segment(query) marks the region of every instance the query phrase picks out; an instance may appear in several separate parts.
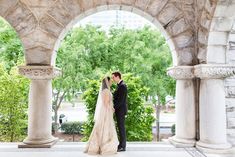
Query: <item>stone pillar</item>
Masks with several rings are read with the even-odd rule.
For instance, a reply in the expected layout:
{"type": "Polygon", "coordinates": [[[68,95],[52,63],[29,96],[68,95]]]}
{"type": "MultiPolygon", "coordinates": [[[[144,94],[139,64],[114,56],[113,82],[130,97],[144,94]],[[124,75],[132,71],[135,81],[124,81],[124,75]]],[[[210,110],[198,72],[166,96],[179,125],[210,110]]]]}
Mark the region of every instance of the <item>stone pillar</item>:
{"type": "Polygon", "coordinates": [[[57,140],[57,138],[53,137],[51,132],[52,126],[52,79],[60,74],[59,69],[55,68],[51,66],[19,66],[19,73],[30,79],[31,79],[29,95],[29,99],[28,120],[28,135],[26,139],[24,139],[23,143],[18,146],[20,148],[27,148],[31,147],[36,148],[47,147],[51,147],[57,140]]]}
{"type": "Polygon", "coordinates": [[[201,78],[200,87],[200,96],[199,100],[200,106],[199,105],[200,117],[200,140],[197,142],[196,147],[205,151],[211,151],[225,150],[231,148],[231,144],[227,143],[226,128],[226,110],[225,99],[224,80],[225,78],[234,74],[234,67],[226,65],[211,65],[205,64],[203,65],[199,65],[195,66],[195,70],[194,72],[197,77],[201,78]]]}
{"type": "Polygon", "coordinates": [[[191,147],[195,146],[196,130],[196,115],[195,98],[195,94],[193,78],[194,78],[193,71],[193,66],[179,66],[168,69],[168,74],[172,77],[177,80],[176,83],[176,102],[175,106],[176,110],[176,129],[175,136],[171,137],[169,140],[171,143],[177,147],[191,147]]]}

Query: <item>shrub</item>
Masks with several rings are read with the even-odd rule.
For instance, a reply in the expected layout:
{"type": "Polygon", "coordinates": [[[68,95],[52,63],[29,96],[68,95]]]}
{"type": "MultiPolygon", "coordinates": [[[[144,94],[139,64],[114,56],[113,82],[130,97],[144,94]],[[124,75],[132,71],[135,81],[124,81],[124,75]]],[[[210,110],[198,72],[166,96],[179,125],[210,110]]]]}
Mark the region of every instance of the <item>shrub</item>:
{"type": "Polygon", "coordinates": [[[61,130],[66,134],[82,134],[83,129],[82,125],[83,127],[83,123],[81,122],[64,122],[66,123],[62,123],[61,126],[61,130]]]}
{"type": "MultiPolygon", "coordinates": [[[[147,92],[147,88],[143,87],[140,78],[136,77],[135,77],[131,74],[127,74],[123,76],[123,78],[128,87],[128,113],[126,119],[126,126],[127,140],[130,141],[151,141],[152,139],[152,123],[153,123],[155,119],[152,114],[153,114],[153,108],[144,106],[144,96],[147,92]]],[[[85,101],[85,104],[87,108],[88,115],[88,119],[87,121],[84,125],[84,132],[85,138],[84,136],[83,141],[87,141],[92,130],[94,124],[93,120],[94,116],[96,102],[97,100],[100,83],[98,80],[90,80],[89,83],[87,90],[84,93],[83,97],[85,101]]],[[[111,88],[115,88],[115,85],[114,87],[111,88]]]]}
{"type": "Polygon", "coordinates": [[[16,67],[12,68],[10,72],[9,73],[7,72],[2,64],[0,64],[0,140],[3,141],[10,142],[21,141],[26,137],[27,131],[26,132],[27,126],[27,116],[28,98],[28,94],[29,80],[18,74],[16,67]]]}

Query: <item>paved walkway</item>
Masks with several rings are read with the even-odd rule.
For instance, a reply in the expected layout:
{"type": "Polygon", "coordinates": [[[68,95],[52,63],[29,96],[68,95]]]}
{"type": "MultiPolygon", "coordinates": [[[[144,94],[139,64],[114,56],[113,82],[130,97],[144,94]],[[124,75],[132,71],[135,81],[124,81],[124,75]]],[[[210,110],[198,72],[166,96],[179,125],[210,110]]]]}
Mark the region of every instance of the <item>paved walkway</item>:
{"type": "MultiPolygon", "coordinates": [[[[112,155],[110,156],[117,157],[235,157],[235,155],[222,155],[208,154],[204,154],[199,151],[195,148],[176,148],[169,144],[165,143],[128,143],[127,146],[127,151],[118,153],[116,155],[112,155]]],[[[0,157],[89,157],[91,156],[83,153],[83,152],[85,145],[85,143],[79,143],[81,142],[72,143],[60,142],[51,148],[35,148],[33,149],[29,148],[25,148],[21,149],[17,148],[18,143],[0,143],[0,157]]]]}

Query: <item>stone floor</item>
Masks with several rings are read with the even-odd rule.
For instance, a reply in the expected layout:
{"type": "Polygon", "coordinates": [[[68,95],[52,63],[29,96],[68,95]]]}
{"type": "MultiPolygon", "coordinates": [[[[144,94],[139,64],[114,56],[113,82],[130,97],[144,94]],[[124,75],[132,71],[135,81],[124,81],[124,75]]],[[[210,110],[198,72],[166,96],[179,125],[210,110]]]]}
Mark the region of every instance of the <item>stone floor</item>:
{"type": "MultiPolygon", "coordinates": [[[[136,143],[128,143],[127,146],[127,151],[125,152],[121,152],[115,155],[111,155],[111,156],[118,157],[235,157],[235,155],[229,154],[231,155],[222,155],[208,154],[204,154],[195,148],[176,148],[173,146],[167,143],[138,143],[134,142],[136,143]]],[[[54,146],[51,148],[33,148],[35,149],[29,148],[17,148],[18,143],[0,143],[0,157],[87,157],[91,156],[83,153],[83,152],[85,145],[85,143],[78,142],[74,143],[59,142],[54,146]]]]}

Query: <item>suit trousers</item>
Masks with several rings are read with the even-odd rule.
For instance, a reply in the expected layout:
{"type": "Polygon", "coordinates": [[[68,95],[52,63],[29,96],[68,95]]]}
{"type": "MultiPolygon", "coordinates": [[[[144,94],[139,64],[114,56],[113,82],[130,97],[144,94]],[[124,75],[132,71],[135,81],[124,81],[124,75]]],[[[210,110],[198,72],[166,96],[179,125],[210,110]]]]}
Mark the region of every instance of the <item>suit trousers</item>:
{"type": "Polygon", "coordinates": [[[124,112],[116,111],[115,113],[116,117],[118,130],[119,134],[119,143],[118,148],[126,148],[126,136],[125,121],[125,114],[124,112]]]}

